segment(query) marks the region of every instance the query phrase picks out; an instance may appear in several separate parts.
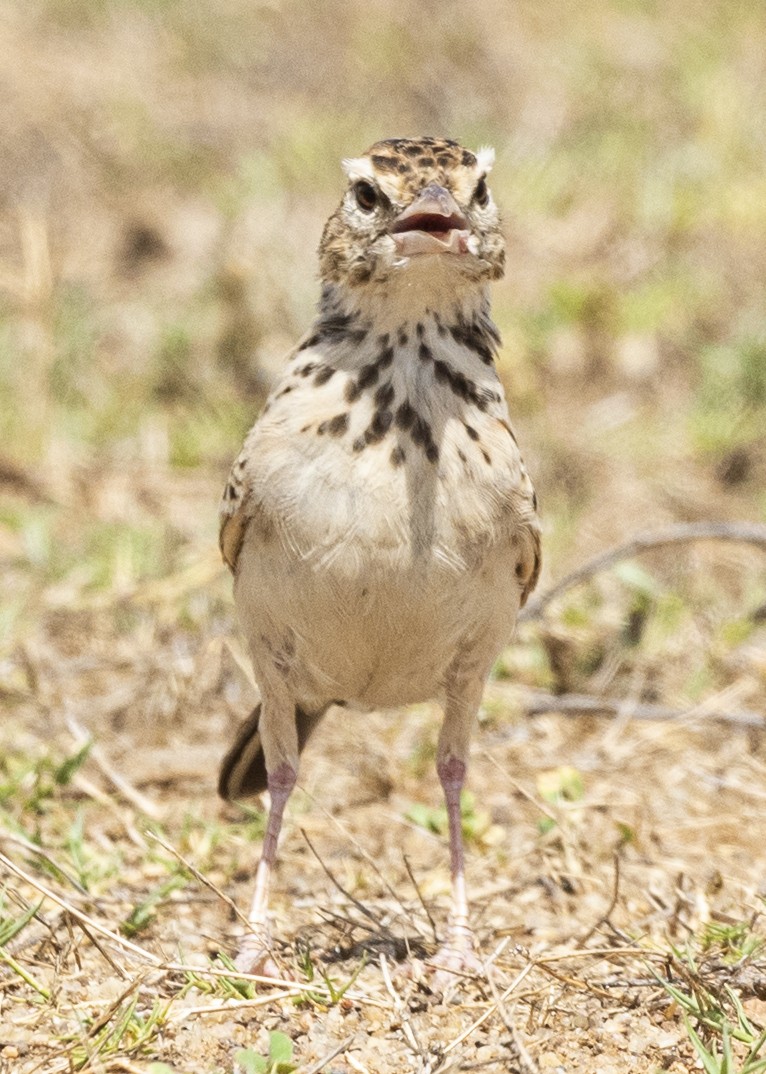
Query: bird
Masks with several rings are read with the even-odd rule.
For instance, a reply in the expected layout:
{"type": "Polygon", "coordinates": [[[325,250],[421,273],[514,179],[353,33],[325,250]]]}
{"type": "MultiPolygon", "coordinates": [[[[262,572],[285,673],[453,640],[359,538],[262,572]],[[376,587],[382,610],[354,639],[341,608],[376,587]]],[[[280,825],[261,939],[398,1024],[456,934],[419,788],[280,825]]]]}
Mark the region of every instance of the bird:
{"type": "Polygon", "coordinates": [[[503,276],[506,253],[500,218],[488,181],[495,154],[489,147],[473,152],[451,139],[426,136],[381,139],[360,156],[342,160],[347,182],[340,204],[324,226],[318,252],[321,288],[316,319],[290,355],[230,471],[220,507],[220,548],[233,577],[234,602],[260,693],[260,702],[241,726],[220,767],[219,794],[231,801],[269,790],[270,805],[247,926],[235,964],[240,971],[278,976],[269,921],[269,888],[285,806],[297,779],[299,756],[322,719],[363,720],[365,711],[396,709],[432,699],[444,709],[435,762],[447,809],[451,876],[451,908],[445,940],[432,962],[442,977],[480,969],[468,908],[460,808],[471,735],[492,665],[513,634],[517,615],[538,580],[541,562],[541,532],[535,491],[521,455],[496,365],[501,338],[490,313],[489,284],[503,276]]]}

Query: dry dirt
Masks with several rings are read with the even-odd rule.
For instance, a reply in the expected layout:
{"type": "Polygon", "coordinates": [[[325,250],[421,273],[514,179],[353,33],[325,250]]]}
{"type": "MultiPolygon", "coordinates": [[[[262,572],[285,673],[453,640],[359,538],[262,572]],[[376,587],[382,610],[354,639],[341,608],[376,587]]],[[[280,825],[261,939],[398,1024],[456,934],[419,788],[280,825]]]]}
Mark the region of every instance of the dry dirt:
{"type": "MultiPolygon", "coordinates": [[[[726,1004],[725,984],[734,986],[755,1023],[763,1021],[766,975],[757,948],[747,959],[731,947],[731,929],[740,922],[752,943],[762,936],[765,770],[761,732],[707,719],[705,706],[669,723],[564,714],[524,715],[536,691],[502,677],[490,685],[472,753],[468,878],[485,974],[462,982],[446,1002],[431,993],[427,964],[445,924],[449,885],[446,839],[407,819],[413,804],[436,808],[441,798],[431,763],[439,713],[429,706],[392,714],[333,713],[311,744],[290,811],[274,891],[275,926],[286,971],[301,985],[295,996],[276,985],[243,998],[208,975],[219,952],[232,953],[241,927],[224,895],[247,907],[260,825],[214,799],[215,766],[234,725],[254,697],[225,598],[228,582],[212,555],[184,575],[152,585],[117,605],[50,608],[14,663],[2,732],[8,788],[17,779],[2,838],[5,919],[36,905],[36,915],[7,947],[16,963],[6,965],[0,987],[3,1071],[145,1070],[151,1057],[184,1074],[230,1071],[238,1047],[267,1054],[269,1032],[279,1028],[293,1040],[299,1070],[391,1072],[484,1069],[491,1071],[684,1071],[696,1069],[680,1009],[658,982],[658,975],[691,995],[703,988],[726,1004]],[[137,1018],[162,1004],[162,1025],[141,1045],[134,1024],[106,1045],[98,1034],[135,998],[137,1018]],[[55,783],[51,760],[73,755],[90,732],[98,746],[67,783],[55,783]],[[132,912],[150,896],[157,902],[126,947],[118,939],[132,912]],[[191,611],[183,629],[168,613],[181,603],[191,611]],[[323,979],[348,992],[330,1002],[323,979]],[[545,796],[552,779],[564,792],[556,802],[545,796]],[[201,875],[179,868],[176,852],[201,875]]],[[[522,666],[540,627],[531,622],[506,658],[522,666]]],[[[715,705],[737,707],[732,691],[715,705]]]]}
{"type": "MultiPolygon", "coordinates": [[[[0,235],[0,1072],[30,1074],[172,1074],[234,1074],[240,1048],[265,1057],[275,1029],[290,1037],[301,1073],[492,1071],[618,1074],[703,1069],[693,1042],[720,1054],[723,1023],[756,1041],[765,1024],[766,580],[762,547],[720,540],[678,544],[613,564],[527,620],[495,671],[474,740],[465,813],[469,892],[485,971],[442,999],[432,994],[427,964],[447,923],[448,857],[433,757],[440,714],[430,707],[365,717],[336,712],[310,744],[288,815],[272,904],[288,982],[267,986],[235,979],[227,965],[248,903],[264,817],[216,801],[216,764],[254,697],[216,544],[216,507],[227,469],[284,353],[308,326],[316,293],[314,248],[342,184],[338,161],[385,135],[436,133],[497,147],[492,189],[505,214],[509,271],[493,292],[504,345],[499,367],[543,511],[545,590],[593,555],[657,526],[766,521],[766,198],[763,175],[766,26],[762,5],[674,0],[658,5],[612,0],[414,4],[409,0],[28,0],[1,5],[0,235]]],[[[757,1074],[738,1041],[729,1068],[711,1057],[711,1072],[757,1074]]]]}

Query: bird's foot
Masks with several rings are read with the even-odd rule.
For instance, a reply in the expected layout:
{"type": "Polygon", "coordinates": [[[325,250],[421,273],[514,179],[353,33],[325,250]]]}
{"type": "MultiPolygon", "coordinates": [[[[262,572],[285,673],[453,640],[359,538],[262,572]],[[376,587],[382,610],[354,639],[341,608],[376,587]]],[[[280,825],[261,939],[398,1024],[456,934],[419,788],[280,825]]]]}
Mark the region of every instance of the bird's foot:
{"type": "Polygon", "coordinates": [[[462,977],[480,975],[484,972],[482,963],[475,951],[473,935],[468,927],[462,926],[452,930],[446,942],[429,962],[433,972],[431,984],[433,991],[443,995],[454,991],[459,985],[462,977]]]}
{"type": "Polygon", "coordinates": [[[272,951],[272,944],[268,930],[259,929],[247,934],[243,939],[234,962],[235,968],[242,973],[251,974],[276,979],[291,980],[290,973],[280,968],[274,959],[272,951]]]}

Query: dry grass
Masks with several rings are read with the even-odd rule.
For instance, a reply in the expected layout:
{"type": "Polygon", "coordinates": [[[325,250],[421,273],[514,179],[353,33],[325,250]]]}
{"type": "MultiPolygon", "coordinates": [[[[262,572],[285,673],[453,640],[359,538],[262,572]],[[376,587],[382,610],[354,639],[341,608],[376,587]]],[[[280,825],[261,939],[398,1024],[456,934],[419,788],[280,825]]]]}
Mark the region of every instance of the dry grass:
{"type": "Polygon", "coordinates": [[[228,0],[42,0],[4,7],[0,24],[5,61],[0,174],[0,558],[3,570],[0,632],[0,1072],[219,1074],[272,1068],[286,1033],[299,1071],[683,1072],[698,1069],[755,1074],[766,1009],[764,926],[766,611],[764,555],[756,546],[706,541],[650,551],[599,570],[529,619],[496,668],[475,741],[465,814],[472,898],[486,971],[443,1003],[421,972],[445,926],[449,876],[432,752],[439,716],[432,707],[364,718],[365,753],[358,751],[359,717],[348,716],[317,733],[292,804],[275,891],[275,924],[293,981],[266,986],[236,977],[226,959],[242,926],[231,905],[246,906],[264,816],[221,807],[213,796],[215,763],[253,695],[215,545],[216,503],[226,469],[284,351],[307,325],[315,295],[313,248],[339,190],[338,159],[383,135],[432,132],[497,146],[494,192],[506,208],[511,269],[494,297],[506,344],[501,369],[544,510],[547,587],[590,557],[646,528],[693,522],[766,521],[766,188],[763,175],[766,19],[758,5],[608,2],[482,5],[228,0]]]}

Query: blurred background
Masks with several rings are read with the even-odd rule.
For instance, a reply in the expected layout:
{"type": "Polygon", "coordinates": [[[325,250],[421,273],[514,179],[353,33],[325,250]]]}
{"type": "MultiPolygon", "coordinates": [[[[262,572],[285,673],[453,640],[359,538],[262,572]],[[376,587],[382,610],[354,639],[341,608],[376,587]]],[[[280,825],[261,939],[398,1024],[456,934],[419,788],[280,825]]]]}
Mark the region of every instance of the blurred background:
{"type": "MultiPolygon", "coordinates": [[[[710,519],[765,519],[766,507],[766,10],[761,3],[625,0],[478,3],[332,0],[32,0],[4,5],[0,17],[0,428],[1,690],[36,733],[68,705],[117,734],[126,712],[180,722],[201,711],[209,728],[226,728],[245,705],[222,661],[233,633],[229,581],[217,553],[217,502],[223,479],[284,355],[310,323],[317,294],[315,248],[344,183],[338,162],[381,137],[429,133],[496,147],[493,191],[504,212],[509,254],[507,277],[494,288],[494,309],[504,340],[501,375],[543,510],[546,586],[587,557],[651,525],[710,519]]],[[[498,670],[535,687],[618,692],[685,705],[722,691],[744,705],[763,699],[766,680],[763,561],[754,551],[731,545],[694,545],[629,564],[568,596],[562,608],[529,630],[498,670]]]]}
{"type": "MultiPolygon", "coordinates": [[[[504,344],[500,364],[515,428],[539,494],[545,538],[541,592],[592,556],[649,528],[710,520],[766,522],[766,5],[759,0],[366,0],[5,0],[0,12],[0,843],[27,871],[0,886],[0,955],[9,936],[28,973],[0,983],[24,1048],[29,1026],[49,1027],[25,1069],[70,1069],[60,1042],[83,1034],[82,988],[101,1012],[124,987],[91,944],[73,945],[71,919],[47,901],[41,913],[36,876],[157,952],[203,957],[233,950],[236,925],[224,901],[204,892],[170,850],[174,847],[245,907],[263,813],[223,810],[214,795],[217,762],[255,695],[217,545],[217,504],[230,465],[286,353],[309,326],[318,293],[315,247],[344,186],[339,160],[384,137],[431,134],[497,149],[492,190],[504,213],[509,269],[492,293],[504,344]]],[[[463,812],[473,899],[484,952],[510,941],[502,973],[517,975],[516,941],[538,952],[595,932],[609,903],[622,935],[649,937],[658,952],[695,942],[707,958],[738,966],[763,943],[749,932],[763,913],[766,761],[758,714],[766,710],[766,563],[762,548],[707,540],[624,560],[565,593],[521,626],[485,693],[463,812]],[[708,716],[750,711],[745,732],[708,716]],[[659,725],[632,718],[652,704],[672,718],[659,725]],[[572,694],[584,695],[587,715],[563,716],[572,694]]],[[[418,705],[404,717],[378,713],[326,722],[303,761],[273,898],[280,936],[356,963],[369,927],[345,928],[351,912],[307,848],[304,830],[346,886],[405,932],[431,937],[412,885],[445,921],[449,889],[444,810],[432,763],[440,711],[418,705]]],[[[542,1032],[573,1055],[546,1065],[580,1070],[579,1044],[604,1017],[587,965],[588,982],[570,989],[540,978],[542,1032]]],[[[224,1024],[216,1058],[191,1064],[192,1046],[128,1031],[115,1004],[94,1026],[116,1019],[127,1055],[146,1047],[193,1070],[231,1069],[228,1039],[249,1039],[224,1024]]],[[[403,1070],[404,1060],[386,1065],[372,1035],[370,1070],[403,1070]]],[[[641,1042],[627,1063],[598,1070],[640,1069],[641,1042]]],[[[330,1045],[298,1043],[303,1062],[330,1045]]],[[[186,992],[165,981],[168,1004],[186,992]]],[[[632,1026],[643,1016],[626,992],[632,1026]]],[[[194,1047],[214,1048],[206,1028],[194,1047]]]]}

